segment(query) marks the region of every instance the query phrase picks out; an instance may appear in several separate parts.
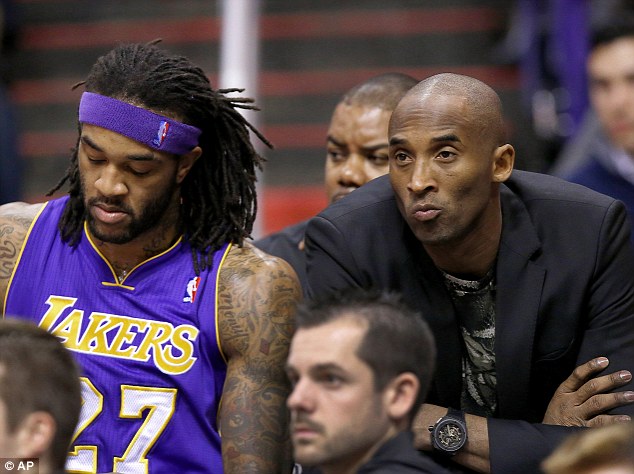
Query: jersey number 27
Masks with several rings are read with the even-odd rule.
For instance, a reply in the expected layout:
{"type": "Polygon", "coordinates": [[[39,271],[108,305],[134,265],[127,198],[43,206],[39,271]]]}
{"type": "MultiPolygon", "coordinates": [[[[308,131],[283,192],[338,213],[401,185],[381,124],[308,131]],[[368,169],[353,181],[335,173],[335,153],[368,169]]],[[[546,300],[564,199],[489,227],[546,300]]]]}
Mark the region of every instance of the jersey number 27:
{"type": "MultiPolygon", "coordinates": [[[[121,456],[114,457],[112,471],[117,473],[136,474],[145,474],[149,472],[146,456],[169,422],[175,410],[177,390],[170,388],[158,388],[128,385],[121,385],[121,402],[119,418],[143,418],[144,411],[148,410],[143,422],[121,456]]],[[[95,419],[103,411],[103,395],[88,378],[81,377],[82,406],[79,421],[73,436],[73,442],[95,419]]],[[[71,473],[97,473],[98,446],[75,445],[67,458],[66,470],[71,473]]]]}

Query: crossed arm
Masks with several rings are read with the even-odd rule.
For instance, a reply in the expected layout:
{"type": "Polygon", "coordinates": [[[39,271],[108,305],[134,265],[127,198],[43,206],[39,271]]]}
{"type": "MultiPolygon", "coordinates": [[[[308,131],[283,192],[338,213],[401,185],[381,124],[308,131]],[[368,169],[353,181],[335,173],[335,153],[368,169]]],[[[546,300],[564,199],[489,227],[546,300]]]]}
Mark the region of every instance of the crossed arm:
{"type": "Polygon", "coordinates": [[[290,473],[292,468],[285,402],[289,389],[284,367],[293,330],[293,316],[296,305],[301,297],[301,290],[294,272],[285,261],[264,254],[246,243],[243,248],[233,247],[221,271],[219,283],[219,328],[222,347],[228,359],[227,374],[219,416],[224,469],[225,473],[290,473]]]}
{"type": "MultiPolygon", "coordinates": [[[[607,411],[634,402],[634,392],[627,391],[608,393],[608,391],[618,388],[628,383],[632,377],[630,371],[620,370],[606,375],[596,376],[608,366],[609,362],[605,357],[598,357],[579,366],[573,372],[558,388],[551,400],[542,422],[547,425],[597,427],[617,423],[631,421],[628,415],[610,415],[607,411]]],[[[478,472],[491,473],[487,418],[467,414],[465,418],[467,425],[468,441],[463,450],[453,458],[458,463],[478,472]]],[[[435,405],[424,404],[416,417],[413,428],[417,449],[431,451],[430,433],[427,428],[448,412],[446,408],[435,405]]]]}
{"type": "MultiPolygon", "coordinates": [[[[537,472],[539,460],[575,426],[597,426],[626,420],[627,416],[611,415],[606,412],[614,408],[629,406],[621,411],[632,415],[633,392],[607,393],[631,382],[634,316],[631,311],[632,299],[632,287],[626,277],[631,274],[632,257],[629,240],[629,227],[624,224],[624,210],[615,204],[604,220],[593,281],[587,306],[588,314],[582,346],[577,356],[578,368],[555,390],[541,424],[518,420],[492,419],[466,415],[469,439],[463,451],[451,459],[478,472],[491,472],[492,466],[498,472],[537,472]],[[622,369],[612,374],[596,377],[605,367],[600,363],[600,355],[606,356],[615,370],[622,369]],[[523,463],[531,463],[530,469],[523,463]]],[[[336,226],[326,217],[316,217],[307,229],[307,249],[309,294],[314,295],[349,286],[362,286],[379,282],[390,286],[393,268],[385,271],[371,259],[364,259],[347,234],[356,222],[351,218],[336,226]]],[[[448,408],[427,404],[421,409],[414,425],[417,447],[424,450],[431,450],[428,427],[446,414],[448,408]]]]}

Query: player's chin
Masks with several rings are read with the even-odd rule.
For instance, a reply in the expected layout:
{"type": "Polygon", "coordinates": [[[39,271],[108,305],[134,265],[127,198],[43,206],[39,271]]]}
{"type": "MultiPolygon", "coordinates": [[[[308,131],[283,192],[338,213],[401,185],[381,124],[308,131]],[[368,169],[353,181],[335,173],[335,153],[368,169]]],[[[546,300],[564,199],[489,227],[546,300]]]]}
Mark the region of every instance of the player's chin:
{"type": "Polygon", "coordinates": [[[93,222],[88,225],[90,233],[96,239],[102,242],[114,244],[124,244],[130,242],[132,239],[127,227],[106,225],[98,222],[93,222]]]}

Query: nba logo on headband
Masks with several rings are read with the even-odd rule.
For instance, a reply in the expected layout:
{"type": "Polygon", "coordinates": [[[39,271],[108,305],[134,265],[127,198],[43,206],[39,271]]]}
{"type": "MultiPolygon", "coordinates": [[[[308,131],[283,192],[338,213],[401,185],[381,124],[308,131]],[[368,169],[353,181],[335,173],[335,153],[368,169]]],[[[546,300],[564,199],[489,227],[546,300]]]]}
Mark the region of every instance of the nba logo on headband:
{"type": "Polygon", "coordinates": [[[160,126],[157,132],[157,136],[154,138],[153,143],[157,148],[160,148],[163,142],[167,135],[169,127],[169,123],[166,121],[161,121],[160,126]]]}

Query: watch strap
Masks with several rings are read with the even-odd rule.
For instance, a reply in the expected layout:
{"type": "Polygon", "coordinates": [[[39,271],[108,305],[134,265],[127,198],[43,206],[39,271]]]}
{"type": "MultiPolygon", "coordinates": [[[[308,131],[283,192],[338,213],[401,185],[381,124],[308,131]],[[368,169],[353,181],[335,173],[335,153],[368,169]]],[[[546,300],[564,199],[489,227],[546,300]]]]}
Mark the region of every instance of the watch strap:
{"type": "Polygon", "coordinates": [[[449,417],[451,417],[459,420],[465,423],[465,416],[463,411],[455,409],[449,406],[447,414],[444,416],[449,417]]]}

